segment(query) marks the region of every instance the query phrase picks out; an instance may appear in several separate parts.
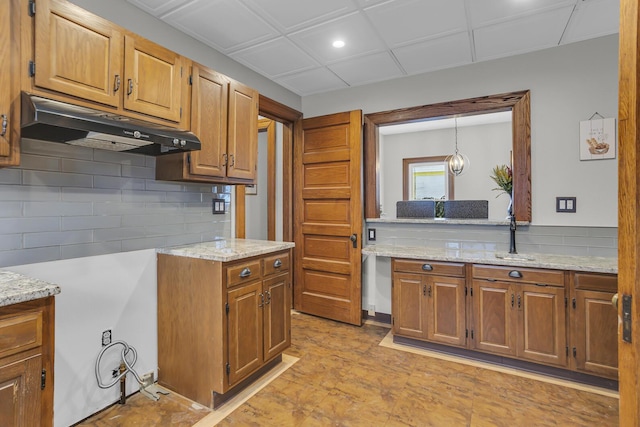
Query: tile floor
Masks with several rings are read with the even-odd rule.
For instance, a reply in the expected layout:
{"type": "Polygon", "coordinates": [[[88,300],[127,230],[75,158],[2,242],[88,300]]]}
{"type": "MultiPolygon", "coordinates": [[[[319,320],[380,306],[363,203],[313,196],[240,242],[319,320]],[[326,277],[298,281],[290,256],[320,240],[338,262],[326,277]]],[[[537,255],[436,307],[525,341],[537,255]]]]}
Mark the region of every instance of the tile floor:
{"type": "MultiPolygon", "coordinates": [[[[524,426],[618,426],[618,398],[468,365],[384,347],[379,345],[388,332],[388,328],[372,325],[356,327],[297,313],[292,316],[292,347],[285,352],[301,359],[220,422],[219,426],[524,426]]],[[[160,405],[137,394],[123,406],[117,405],[83,422],[81,426],[190,426],[207,415],[208,411],[194,409],[187,400],[180,402],[180,396],[162,397],[160,405]]]]}

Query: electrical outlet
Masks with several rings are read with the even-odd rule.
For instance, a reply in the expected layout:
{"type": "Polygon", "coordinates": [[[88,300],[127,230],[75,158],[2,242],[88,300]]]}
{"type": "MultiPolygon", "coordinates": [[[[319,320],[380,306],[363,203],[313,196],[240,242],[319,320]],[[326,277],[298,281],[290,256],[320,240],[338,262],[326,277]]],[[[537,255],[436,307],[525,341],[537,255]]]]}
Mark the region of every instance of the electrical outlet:
{"type": "Polygon", "coordinates": [[[375,305],[369,305],[368,311],[367,312],[368,316],[375,317],[376,312],[375,311],[375,305]]]}
{"type": "Polygon", "coordinates": [[[102,345],[103,347],[108,345],[111,344],[112,340],[112,332],[110,329],[102,332],[101,339],[102,345]]]}
{"type": "Polygon", "coordinates": [[[142,384],[140,385],[144,388],[146,388],[154,384],[154,373],[152,370],[151,372],[141,375],[142,384]]]}
{"type": "Polygon", "coordinates": [[[376,239],[376,230],[377,229],[372,228],[368,229],[368,240],[371,241],[375,241],[376,239]]]}

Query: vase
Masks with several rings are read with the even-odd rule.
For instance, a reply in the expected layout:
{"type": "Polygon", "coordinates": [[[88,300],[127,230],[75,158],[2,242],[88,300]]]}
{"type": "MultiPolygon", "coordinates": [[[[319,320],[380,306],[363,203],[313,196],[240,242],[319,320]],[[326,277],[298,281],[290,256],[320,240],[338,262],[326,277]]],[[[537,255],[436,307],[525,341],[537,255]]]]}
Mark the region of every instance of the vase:
{"type": "Polygon", "coordinates": [[[513,214],[513,198],[511,194],[509,196],[509,202],[507,208],[507,215],[506,219],[509,220],[510,220],[513,214]]]}

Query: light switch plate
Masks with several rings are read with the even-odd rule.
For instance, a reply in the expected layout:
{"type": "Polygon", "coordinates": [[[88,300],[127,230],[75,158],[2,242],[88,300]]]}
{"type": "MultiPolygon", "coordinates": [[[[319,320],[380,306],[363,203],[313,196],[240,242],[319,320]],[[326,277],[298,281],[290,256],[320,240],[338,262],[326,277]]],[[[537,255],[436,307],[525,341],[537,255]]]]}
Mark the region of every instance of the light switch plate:
{"type": "Polygon", "coordinates": [[[225,212],[225,199],[221,199],[213,198],[212,201],[212,213],[215,214],[224,214],[225,212]]]}
{"type": "Polygon", "coordinates": [[[372,229],[368,229],[368,240],[371,241],[375,241],[376,239],[376,229],[370,228],[372,229]]]}
{"type": "Polygon", "coordinates": [[[556,212],[569,213],[576,213],[576,197],[556,197],[556,212]]]}

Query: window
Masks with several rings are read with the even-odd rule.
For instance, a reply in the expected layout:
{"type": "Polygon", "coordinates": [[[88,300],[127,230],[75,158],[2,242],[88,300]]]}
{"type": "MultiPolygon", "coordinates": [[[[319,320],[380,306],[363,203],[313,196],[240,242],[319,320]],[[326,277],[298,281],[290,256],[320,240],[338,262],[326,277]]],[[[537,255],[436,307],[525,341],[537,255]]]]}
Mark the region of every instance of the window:
{"type": "Polygon", "coordinates": [[[410,158],[403,159],[403,200],[454,200],[454,191],[452,175],[448,170],[446,162],[446,156],[434,156],[430,157],[410,158]]]}

